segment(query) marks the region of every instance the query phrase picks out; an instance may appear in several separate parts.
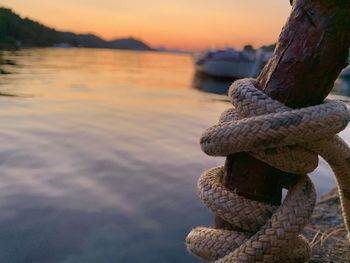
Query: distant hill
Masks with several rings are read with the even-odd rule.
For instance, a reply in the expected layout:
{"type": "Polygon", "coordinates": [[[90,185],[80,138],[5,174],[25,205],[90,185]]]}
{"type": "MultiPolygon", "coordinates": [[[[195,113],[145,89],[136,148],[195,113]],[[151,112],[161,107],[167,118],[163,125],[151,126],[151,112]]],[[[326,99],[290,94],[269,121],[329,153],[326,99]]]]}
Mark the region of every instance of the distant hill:
{"type": "Polygon", "coordinates": [[[143,50],[150,50],[150,47],[141,41],[133,38],[128,38],[124,39],[118,39],[111,41],[108,42],[110,48],[117,49],[124,49],[143,50]]]}
{"type": "Polygon", "coordinates": [[[70,32],[62,32],[45,26],[37,22],[27,18],[22,18],[10,9],[4,8],[0,8],[0,48],[7,48],[19,46],[22,47],[37,47],[60,46],[71,46],[76,47],[97,48],[123,49],[136,50],[153,50],[151,47],[139,40],[133,38],[119,39],[107,41],[93,34],[77,34],[70,32]]]}

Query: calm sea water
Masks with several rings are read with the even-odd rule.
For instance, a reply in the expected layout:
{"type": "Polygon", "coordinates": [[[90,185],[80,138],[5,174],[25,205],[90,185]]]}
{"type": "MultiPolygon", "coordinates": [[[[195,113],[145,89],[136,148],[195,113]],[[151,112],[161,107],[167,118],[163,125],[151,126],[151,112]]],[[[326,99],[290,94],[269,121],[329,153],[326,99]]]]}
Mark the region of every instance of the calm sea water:
{"type": "MultiPolygon", "coordinates": [[[[194,75],[191,56],[187,55],[178,55],[82,49],[30,49],[3,53],[5,58],[14,61],[17,65],[5,65],[4,69],[12,74],[0,75],[0,198],[0,263],[42,263],[61,262],[65,263],[156,262],[200,262],[186,253],[184,242],[185,236],[193,226],[211,224],[212,216],[196,197],[196,181],[201,172],[207,168],[223,164],[224,159],[208,157],[201,152],[198,141],[203,129],[217,122],[220,113],[230,106],[225,97],[210,92],[223,93],[227,87],[227,83],[200,78],[194,75]]],[[[320,194],[334,187],[334,181],[328,167],[322,161],[320,166],[312,176],[320,194]]],[[[339,80],[336,85],[337,94],[349,95],[349,81],[339,80]]],[[[350,143],[350,129],[341,134],[350,143]]]]}

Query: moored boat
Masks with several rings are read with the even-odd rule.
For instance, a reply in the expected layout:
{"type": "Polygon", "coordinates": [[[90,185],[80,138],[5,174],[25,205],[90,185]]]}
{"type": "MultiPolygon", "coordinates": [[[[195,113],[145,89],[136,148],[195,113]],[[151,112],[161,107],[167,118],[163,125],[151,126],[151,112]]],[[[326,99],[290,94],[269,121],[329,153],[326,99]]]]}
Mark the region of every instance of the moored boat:
{"type": "Polygon", "coordinates": [[[272,56],[272,52],[263,49],[255,50],[250,50],[236,51],[235,49],[229,48],[224,50],[210,50],[203,53],[197,54],[195,57],[195,63],[196,71],[212,76],[216,77],[235,78],[256,77],[259,72],[263,66],[268,60],[272,56]]]}

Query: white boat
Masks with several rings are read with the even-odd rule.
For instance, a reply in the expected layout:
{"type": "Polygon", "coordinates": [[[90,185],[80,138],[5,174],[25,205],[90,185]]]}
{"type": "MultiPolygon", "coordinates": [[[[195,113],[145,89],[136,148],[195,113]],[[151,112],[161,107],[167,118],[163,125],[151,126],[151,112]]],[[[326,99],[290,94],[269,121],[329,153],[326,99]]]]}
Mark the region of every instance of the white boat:
{"type": "Polygon", "coordinates": [[[239,78],[252,77],[256,77],[260,71],[263,66],[268,60],[272,56],[272,52],[261,49],[257,50],[258,51],[252,50],[237,51],[231,48],[230,49],[220,50],[210,50],[203,53],[197,54],[195,57],[195,63],[196,71],[212,76],[216,77],[239,78]]]}

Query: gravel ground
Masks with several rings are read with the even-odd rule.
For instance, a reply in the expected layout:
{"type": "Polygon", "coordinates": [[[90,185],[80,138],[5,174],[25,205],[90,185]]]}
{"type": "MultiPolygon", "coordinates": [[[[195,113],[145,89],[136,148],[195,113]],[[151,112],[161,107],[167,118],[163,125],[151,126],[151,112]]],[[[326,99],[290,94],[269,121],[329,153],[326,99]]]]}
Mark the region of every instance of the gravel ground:
{"type": "Polygon", "coordinates": [[[320,198],[320,200],[316,206],[310,224],[305,229],[304,234],[310,242],[312,249],[312,258],[310,263],[350,263],[350,244],[346,239],[346,235],[347,233],[343,221],[338,194],[336,189],[333,190],[320,198]]]}

